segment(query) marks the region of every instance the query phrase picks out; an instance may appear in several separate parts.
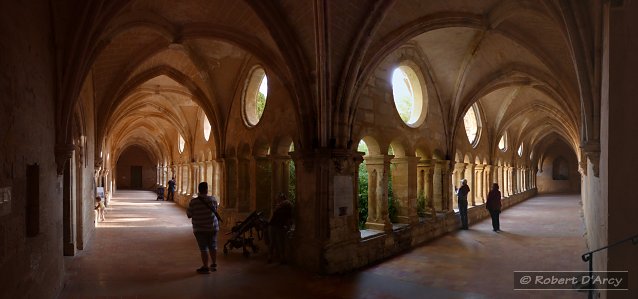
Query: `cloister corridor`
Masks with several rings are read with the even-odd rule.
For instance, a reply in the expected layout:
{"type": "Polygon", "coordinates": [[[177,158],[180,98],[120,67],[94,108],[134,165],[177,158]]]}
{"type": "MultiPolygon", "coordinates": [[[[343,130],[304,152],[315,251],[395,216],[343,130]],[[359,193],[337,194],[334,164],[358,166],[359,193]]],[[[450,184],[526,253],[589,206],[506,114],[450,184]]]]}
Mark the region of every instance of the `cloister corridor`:
{"type": "MultiPolygon", "coordinates": [[[[264,250],[246,260],[236,248],[228,256],[218,255],[218,271],[207,275],[198,275],[194,269],[199,266],[199,253],[183,208],[171,202],[157,202],[153,192],[139,191],[119,191],[113,197],[104,222],[99,223],[92,241],[88,247],[73,257],[65,257],[66,276],[65,286],[59,298],[586,298],[588,294],[569,291],[554,292],[540,291],[513,291],[513,270],[586,270],[586,265],[579,257],[585,251],[584,230],[580,213],[580,197],[576,195],[537,196],[504,211],[501,217],[502,233],[493,233],[489,218],[474,225],[468,230],[449,234],[399,255],[365,268],[347,274],[322,276],[301,270],[291,265],[267,264],[264,250]]],[[[223,232],[217,246],[221,249],[225,238],[223,232]]]]}

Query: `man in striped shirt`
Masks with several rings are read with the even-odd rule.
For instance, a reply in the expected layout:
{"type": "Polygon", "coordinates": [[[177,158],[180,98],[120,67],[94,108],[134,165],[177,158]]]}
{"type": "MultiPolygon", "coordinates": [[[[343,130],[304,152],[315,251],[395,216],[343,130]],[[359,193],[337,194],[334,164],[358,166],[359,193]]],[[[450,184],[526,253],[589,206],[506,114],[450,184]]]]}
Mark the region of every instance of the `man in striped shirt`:
{"type": "Polygon", "coordinates": [[[213,196],[207,196],[208,192],[208,187],[207,182],[201,182],[198,186],[198,197],[191,199],[187,212],[188,218],[192,218],[193,231],[199,247],[203,266],[196,270],[198,273],[205,274],[211,271],[216,271],[217,235],[219,228],[219,222],[217,211],[218,202],[213,196]],[[208,256],[209,254],[212,262],[209,269],[208,262],[208,256]]]}

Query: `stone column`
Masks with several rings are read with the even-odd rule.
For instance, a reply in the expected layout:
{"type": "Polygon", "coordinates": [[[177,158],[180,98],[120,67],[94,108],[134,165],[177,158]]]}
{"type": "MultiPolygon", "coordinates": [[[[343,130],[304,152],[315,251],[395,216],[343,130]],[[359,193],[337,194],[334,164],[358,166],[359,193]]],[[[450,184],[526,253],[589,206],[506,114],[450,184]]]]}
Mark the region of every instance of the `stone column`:
{"type": "Polygon", "coordinates": [[[442,209],[440,199],[436,201],[439,204],[435,204],[434,195],[434,186],[433,182],[434,180],[435,166],[433,160],[420,160],[417,165],[417,172],[419,175],[419,181],[417,190],[417,194],[422,194],[426,201],[427,205],[432,211],[435,216],[437,211],[442,209]]]}
{"type": "Polygon", "coordinates": [[[274,200],[281,191],[288,196],[289,174],[289,168],[290,158],[286,156],[271,156],[272,177],[271,192],[271,199],[274,203],[274,200]]]}
{"type": "Polygon", "coordinates": [[[199,169],[199,165],[197,162],[193,162],[189,164],[189,178],[190,186],[188,194],[195,196],[198,192],[198,187],[199,169]]]}
{"type": "Polygon", "coordinates": [[[226,172],[225,171],[226,180],[225,193],[226,197],[227,207],[231,209],[236,209],[238,200],[238,169],[237,171],[238,165],[237,158],[228,158],[224,160],[226,172]]]}
{"type": "Polygon", "coordinates": [[[449,160],[436,160],[435,165],[435,171],[433,183],[434,187],[434,198],[440,198],[441,205],[440,210],[449,213],[453,213],[453,201],[452,190],[451,173],[452,171],[450,167],[452,162],[449,160]]]}
{"type": "Polygon", "coordinates": [[[447,202],[444,197],[443,182],[444,178],[442,174],[443,170],[448,168],[448,166],[444,164],[444,162],[440,160],[434,160],[433,170],[434,169],[432,185],[433,189],[433,196],[432,200],[434,204],[434,206],[437,210],[442,211],[447,210],[447,202]]]}
{"type": "Polygon", "coordinates": [[[392,224],[389,217],[388,208],[388,179],[390,163],[393,156],[387,155],[381,155],[377,156],[368,156],[366,159],[366,165],[368,173],[369,182],[368,183],[368,218],[365,224],[366,228],[386,231],[391,233],[392,229],[392,224]]]}
{"type": "Polygon", "coordinates": [[[204,163],[205,173],[205,179],[209,184],[209,190],[212,196],[212,194],[214,194],[213,190],[215,190],[215,182],[213,178],[213,170],[214,172],[213,166],[213,162],[211,161],[207,161],[204,163]]]}
{"type": "MultiPolygon", "coordinates": [[[[348,257],[343,254],[344,250],[352,250],[360,241],[360,232],[358,228],[357,197],[357,166],[362,160],[361,155],[354,151],[328,148],[318,148],[311,151],[303,151],[297,148],[292,154],[295,162],[298,186],[304,186],[298,190],[295,208],[295,229],[293,243],[295,261],[297,265],[317,272],[332,273],[350,267],[352,262],[347,261],[348,257]]],[[[387,216],[387,196],[385,217],[390,229],[392,229],[387,216]]],[[[384,159],[388,162],[380,164],[389,166],[389,159],[384,159]]]]}
{"type": "MultiPolygon", "coordinates": [[[[456,188],[460,188],[460,180],[464,178],[465,176],[465,172],[466,164],[464,163],[460,163],[456,162],[454,166],[453,175],[453,181],[451,185],[454,188],[450,189],[453,190],[456,188]]],[[[458,199],[455,193],[452,199],[452,206],[454,210],[458,209],[458,199]]]]}
{"type": "Polygon", "coordinates": [[[484,200],[484,204],[486,201],[487,193],[491,190],[491,186],[494,181],[494,179],[492,175],[494,167],[491,165],[485,165],[484,168],[484,200]]]}
{"type": "Polygon", "coordinates": [[[478,164],[474,166],[476,182],[475,187],[476,185],[475,201],[476,203],[481,204],[485,203],[485,195],[486,191],[485,187],[484,172],[484,165],[480,164],[478,164]]]}
{"type": "MultiPolygon", "coordinates": [[[[475,200],[477,194],[477,190],[475,185],[474,168],[474,164],[470,163],[468,163],[465,168],[464,175],[464,177],[467,181],[468,187],[471,188],[467,198],[469,206],[475,206],[476,201],[475,200]]],[[[459,182],[459,186],[460,188],[460,184],[459,182]]]]}
{"type": "Polygon", "coordinates": [[[237,184],[237,197],[238,199],[237,204],[238,212],[246,213],[250,211],[250,194],[252,186],[251,181],[250,164],[251,161],[247,158],[238,158],[237,184]]]}
{"type": "Polygon", "coordinates": [[[418,157],[404,157],[402,158],[396,158],[392,159],[392,162],[396,168],[393,168],[393,190],[394,198],[397,204],[398,212],[398,217],[397,221],[400,223],[418,223],[418,217],[416,211],[417,183],[416,173],[418,157]]]}
{"type": "Polygon", "coordinates": [[[226,188],[227,187],[226,183],[226,174],[224,170],[226,166],[225,164],[225,160],[221,158],[217,158],[213,163],[213,179],[215,187],[214,189],[215,191],[214,195],[219,199],[221,205],[223,203],[228,204],[227,198],[228,199],[226,188]]]}
{"type": "Polygon", "coordinates": [[[255,204],[252,210],[258,210],[263,212],[266,217],[271,215],[273,177],[272,166],[273,163],[271,158],[265,157],[255,156],[254,188],[254,202],[255,204]]]}
{"type": "Polygon", "coordinates": [[[508,176],[509,170],[508,172],[508,167],[504,165],[502,168],[503,176],[503,184],[502,188],[503,192],[503,197],[509,197],[510,193],[509,191],[510,189],[509,174],[508,176]]]}

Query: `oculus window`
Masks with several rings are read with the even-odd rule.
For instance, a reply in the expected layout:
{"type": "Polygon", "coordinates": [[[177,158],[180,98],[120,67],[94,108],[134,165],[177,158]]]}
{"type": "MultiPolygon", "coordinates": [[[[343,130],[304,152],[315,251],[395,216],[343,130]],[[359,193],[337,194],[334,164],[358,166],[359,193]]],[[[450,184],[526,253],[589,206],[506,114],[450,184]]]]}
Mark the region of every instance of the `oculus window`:
{"type": "Polygon", "coordinates": [[[268,93],[268,79],[263,68],[259,67],[255,67],[252,71],[246,83],[242,99],[243,112],[242,117],[246,125],[250,127],[257,125],[262,117],[266,105],[268,93]]]}
{"type": "Polygon", "coordinates": [[[498,148],[502,151],[504,152],[507,151],[507,135],[505,132],[500,139],[498,144],[498,148]]]}
{"type": "Polygon", "coordinates": [[[208,141],[210,137],[211,129],[211,125],[206,115],[204,115],[203,130],[205,140],[208,141]]]}
{"type": "Polygon", "coordinates": [[[465,114],[463,118],[464,125],[466,134],[468,139],[470,143],[474,148],[478,144],[480,133],[481,124],[479,116],[478,109],[476,104],[474,104],[468,110],[465,114]]]}
{"type": "Polygon", "coordinates": [[[182,137],[180,133],[178,141],[178,145],[179,153],[182,153],[184,150],[185,145],[185,141],[183,137],[182,137]]]}
{"type": "Polygon", "coordinates": [[[392,74],[392,88],[395,107],[399,115],[403,122],[412,127],[416,127],[422,123],[425,117],[426,111],[427,93],[422,86],[423,79],[421,75],[415,71],[417,67],[409,62],[405,62],[394,70],[392,74]]]}

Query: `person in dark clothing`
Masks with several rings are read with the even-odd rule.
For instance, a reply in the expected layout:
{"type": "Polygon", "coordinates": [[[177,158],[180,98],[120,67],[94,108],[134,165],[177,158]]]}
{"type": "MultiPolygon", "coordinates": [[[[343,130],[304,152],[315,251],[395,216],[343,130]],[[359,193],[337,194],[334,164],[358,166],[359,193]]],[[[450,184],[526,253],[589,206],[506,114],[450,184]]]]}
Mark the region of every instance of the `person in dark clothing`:
{"type": "Polygon", "coordinates": [[[501,192],[499,191],[499,187],[497,183],[493,183],[492,188],[488,194],[486,204],[486,208],[489,212],[491,216],[492,220],[493,231],[498,232],[500,231],[500,224],[499,215],[501,211],[501,192]]]}
{"type": "Polygon", "coordinates": [[[171,180],[168,181],[168,192],[166,200],[173,201],[174,201],[174,193],[176,185],[175,178],[176,177],[172,177],[171,180]]]}
{"type": "Polygon", "coordinates": [[[468,206],[467,196],[470,191],[469,187],[466,179],[461,179],[461,187],[457,189],[455,186],[455,189],[458,200],[458,204],[461,221],[461,229],[465,230],[469,229],[468,224],[468,218],[467,214],[468,206]]]}
{"type": "Polygon", "coordinates": [[[269,233],[270,237],[269,244],[268,262],[270,263],[275,256],[277,256],[282,264],[286,262],[286,235],[292,225],[293,219],[293,205],[286,197],[283,193],[280,193],[277,200],[278,203],[272,215],[269,225],[269,233]]]}

